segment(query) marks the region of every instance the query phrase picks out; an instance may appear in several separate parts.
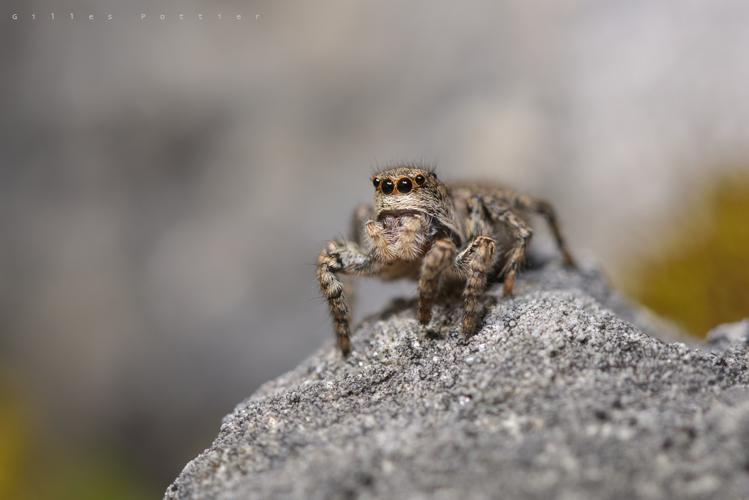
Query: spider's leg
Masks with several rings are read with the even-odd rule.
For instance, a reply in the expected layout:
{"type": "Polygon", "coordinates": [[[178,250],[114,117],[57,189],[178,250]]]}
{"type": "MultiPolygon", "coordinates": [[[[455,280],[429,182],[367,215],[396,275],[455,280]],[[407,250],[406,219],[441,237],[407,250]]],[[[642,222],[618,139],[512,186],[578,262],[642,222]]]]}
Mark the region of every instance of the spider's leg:
{"type": "Polygon", "coordinates": [[[465,223],[465,233],[469,241],[478,236],[492,234],[492,226],[489,214],[485,205],[485,201],[480,196],[474,196],[466,200],[468,214],[465,223]]]}
{"type": "Polygon", "coordinates": [[[356,206],[351,221],[350,235],[352,240],[359,245],[363,246],[367,240],[366,223],[374,217],[374,208],[369,204],[363,203],[356,206]]]}
{"type": "Polygon", "coordinates": [[[457,250],[454,243],[449,239],[441,239],[434,242],[431,247],[426,253],[422,262],[419,283],[419,300],[418,317],[421,324],[427,325],[431,318],[432,310],[432,306],[439,289],[439,282],[442,273],[452,262],[457,250]]]}
{"type": "Polygon", "coordinates": [[[488,275],[493,266],[496,242],[488,236],[483,235],[475,237],[469,244],[456,258],[456,267],[466,279],[463,295],[464,299],[464,312],[462,326],[463,335],[469,337],[476,332],[481,314],[481,296],[485,293],[488,275]]]}
{"type": "Polygon", "coordinates": [[[503,270],[504,280],[504,284],[503,291],[505,296],[511,296],[513,292],[516,278],[518,270],[525,258],[527,244],[533,233],[532,229],[525,220],[503,204],[498,204],[488,203],[487,209],[495,221],[503,223],[508,229],[513,240],[512,247],[507,251],[505,265],[503,270]]]}
{"type": "MultiPolygon", "coordinates": [[[[356,207],[353,213],[350,229],[350,236],[352,241],[359,245],[363,252],[370,250],[364,246],[368,242],[366,230],[366,224],[373,216],[374,211],[372,206],[366,203],[362,203],[356,207]]],[[[343,284],[343,295],[348,298],[349,318],[355,318],[355,309],[357,301],[357,285],[355,277],[349,274],[343,274],[340,279],[343,284]]]]}
{"type": "Polygon", "coordinates": [[[337,339],[337,344],[344,356],[348,355],[351,349],[350,338],[350,313],[344,292],[344,286],[338,275],[343,274],[367,275],[372,273],[377,264],[368,254],[364,253],[356,243],[347,241],[330,241],[320,254],[317,263],[317,276],[321,290],[327,301],[332,318],[337,339]]]}
{"type": "Polygon", "coordinates": [[[577,267],[575,261],[568,248],[562,235],[557,217],[556,212],[551,204],[546,201],[523,195],[515,198],[515,207],[521,209],[541,215],[547,222],[552,232],[557,245],[563,257],[565,265],[572,267],[577,267]]]}

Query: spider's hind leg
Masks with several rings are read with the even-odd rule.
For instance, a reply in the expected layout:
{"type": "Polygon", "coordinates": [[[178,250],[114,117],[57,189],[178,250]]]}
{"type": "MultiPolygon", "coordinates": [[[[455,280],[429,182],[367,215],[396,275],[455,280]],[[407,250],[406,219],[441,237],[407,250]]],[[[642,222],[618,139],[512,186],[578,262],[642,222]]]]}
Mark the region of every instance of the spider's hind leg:
{"type": "Polygon", "coordinates": [[[526,221],[505,204],[496,202],[489,200],[485,200],[487,210],[490,215],[492,220],[503,224],[509,232],[512,240],[510,247],[506,254],[504,266],[502,270],[503,280],[503,290],[504,296],[512,296],[517,274],[525,259],[526,253],[527,245],[533,233],[532,229],[526,221]]]}
{"type": "Polygon", "coordinates": [[[578,267],[567,246],[561,231],[556,213],[552,205],[546,201],[523,195],[525,196],[518,196],[515,202],[515,206],[520,209],[535,213],[542,216],[546,221],[550,228],[557,245],[563,257],[564,264],[571,267],[578,267]]]}

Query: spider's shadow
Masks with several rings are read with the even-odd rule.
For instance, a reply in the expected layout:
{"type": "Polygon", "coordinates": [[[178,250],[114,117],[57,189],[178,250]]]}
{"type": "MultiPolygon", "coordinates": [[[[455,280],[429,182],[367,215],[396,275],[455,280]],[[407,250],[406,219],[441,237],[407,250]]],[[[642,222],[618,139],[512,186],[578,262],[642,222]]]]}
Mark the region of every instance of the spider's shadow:
{"type": "MultiPolygon", "coordinates": [[[[446,286],[440,293],[435,301],[433,315],[442,319],[438,324],[445,326],[453,323],[457,325],[460,320],[463,302],[462,294],[463,288],[461,283],[454,283],[446,286]]],[[[413,311],[414,315],[418,305],[418,297],[412,297],[408,298],[398,297],[391,300],[382,311],[375,313],[363,318],[363,321],[371,321],[379,319],[388,319],[407,311],[413,311]]],[[[492,307],[498,303],[498,295],[489,292],[495,285],[502,282],[505,276],[500,272],[494,272],[489,280],[487,291],[482,300],[484,315],[492,307]]],[[[529,254],[522,268],[527,271],[541,269],[553,260],[541,255],[530,253],[529,254]]],[[[429,328],[426,333],[427,336],[437,337],[441,336],[433,328],[429,328]]]]}
{"type": "Polygon", "coordinates": [[[418,298],[408,298],[398,297],[391,300],[381,312],[374,314],[365,319],[370,319],[373,317],[389,318],[405,311],[416,308],[418,303],[418,298]]]}

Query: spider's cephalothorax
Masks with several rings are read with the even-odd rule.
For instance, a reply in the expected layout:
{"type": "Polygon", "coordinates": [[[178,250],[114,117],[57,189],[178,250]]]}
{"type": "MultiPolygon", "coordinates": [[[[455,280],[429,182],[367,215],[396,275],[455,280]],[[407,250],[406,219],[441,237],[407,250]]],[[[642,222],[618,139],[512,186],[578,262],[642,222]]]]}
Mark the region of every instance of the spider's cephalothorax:
{"type": "Polygon", "coordinates": [[[386,169],[372,176],[371,181],[375,191],[374,206],[362,205],[354,213],[353,241],[330,241],[318,258],[317,275],[321,289],[328,302],[339,346],[345,356],[350,352],[350,312],[340,275],[378,276],[387,280],[406,278],[418,280],[419,296],[418,319],[423,324],[429,324],[432,306],[442,283],[461,281],[464,285],[463,335],[470,336],[477,331],[481,314],[480,300],[486,288],[488,277],[503,276],[505,297],[512,294],[518,269],[523,260],[532,231],[527,221],[527,213],[538,213],[547,219],[567,266],[575,264],[563,241],[553,209],[548,203],[498,186],[458,184],[445,185],[431,169],[407,166],[386,169]]]}

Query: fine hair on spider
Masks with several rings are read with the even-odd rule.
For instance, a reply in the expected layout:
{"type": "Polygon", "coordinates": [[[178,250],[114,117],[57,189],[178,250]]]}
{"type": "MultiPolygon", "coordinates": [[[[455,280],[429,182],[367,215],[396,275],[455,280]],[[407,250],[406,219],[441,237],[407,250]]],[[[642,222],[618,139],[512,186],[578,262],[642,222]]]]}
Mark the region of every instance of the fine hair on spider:
{"type": "Polygon", "coordinates": [[[529,214],[539,214],[548,223],[565,265],[576,266],[560,230],[554,209],[548,202],[496,185],[481,183],[443,183],[432,168],[409,164],[385,168],[372,174],[370,181],[374,189],[374,203],[360,205],[354,210],[350,239],[339,239],[328,242],[317,259],[317,278],[322,292],[328,304],[339,348],[345,357],[351,351],[350,328],[350,298],[353,290],[352,276],[372,276],[385,280],[410,279],[418,282],[418,321],[425,326],[430,323],[433,305],[441,288],[449,283],[460,283],[463,288],[462,334],[467,337],[476,333],[480,326],[482,310],[481,301],[490,279],[502,277],[504,296],[512,296],[518,271],[525,257],[528,243],[533,233],[528,221],[529,214]]]}

